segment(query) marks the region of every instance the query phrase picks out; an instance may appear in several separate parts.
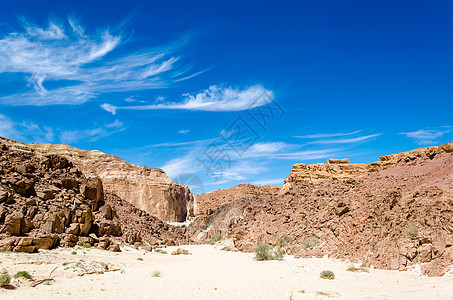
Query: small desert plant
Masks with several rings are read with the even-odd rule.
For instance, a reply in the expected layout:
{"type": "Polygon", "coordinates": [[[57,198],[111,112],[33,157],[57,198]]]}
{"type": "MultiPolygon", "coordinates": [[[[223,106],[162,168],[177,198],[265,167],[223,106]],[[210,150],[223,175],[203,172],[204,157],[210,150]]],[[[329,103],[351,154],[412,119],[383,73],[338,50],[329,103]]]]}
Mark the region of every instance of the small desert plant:
{"type": "Polygon", "coordinates": [[[377,244],[377,242],[373,242],[371,247],[371,251],[374,251],[375,247],[377,244]]]}
{"type": "Polygon", "coordinates": [[[321,296],[325,296],[329,298],[333,298],[341,295],[335,292],[330,292],[320,291],[316,291],[316,295],[321,296]]]}
{"type": "Polygon", "coordinates": [[[91,245],[87,243],[84,243],[83,246],[85,248],[91,248],[91,245]]]}
{"type": "Polygon", "coordinates": [[[72,251],[71,254],[73,255],[77,255],[77,252],[76,251],[72,251]]]}
{"type": "Polygon", "coordinates": [[[167,254],[168,252],[164,250],[157,248],[159,249],[155,249],[154,252],[162,254],[167,254]]]}
{"type": "Polygon", "coordinates": [[[216,232],[218,233],[215,233],[212,237],[210,244],[213,245],[218,242],[222,239],[222,234],[220,232],[216,232]]]}
{"type": "Polygon", "coordinates": [[[171,255],[190,255],[189,251],[181,248],[179,248],[171,253],[173,254],[171,255]]]}
{"type": "Polygon", "coordinates": [[[61,265],[66,266],[70,264],[71,263],[67,262],[65,262],[61,265]]]}
{"type": "Polygon", "coordinates": [[[334,272],[333,272],[329,270],[325,270],[320,273],[320,277],[323,279],[328,279],[330,280],[335,279],[335,275],[334,272]]]}
{"type": "Polygon", "coordinates": [[[8,285],[9,284],[11,280],[11,276],[7,274],[2,274],[4,275],[0,275],[0,287],[4,287],[8,285]]]}
{"type": "Polygon", "coordinates": [[[272,247],[272,246],[266,243],[258,243],[255,249],[255,260],[261,261],[268,260],[279,260],[283,259],[283,255],[279,247],[272,247]]]}
{"type": "Polygon", "coordinates": [[[139,258],[141,257],[137,258],[138,261],[143,261],[143,258],[139,258]]]}
{"type": "Polygon", "coordinates": [[[356,267],[353,265],[352,265],[347,268],[347,271],[352,272],[356,272],[356,273],[360,272],[364,272],[368,273],[369,271],[364,266],[356,267]]]}
{"type": "Polygon", "coordinates": [[[406,231],[407,229],[407,236],[411,239],[417,239],[419,233],[418,230],[417,224],[414,222],[410,222],[407,226],[406,231]]]}
{"type": "Polygon", "coordinates": [[[226,246],[226,247],[221,248],[222,251],[231,251],[231,248],[226,246]]]}
{"type": "Polygon", "coordinates": [[[307,248],[312,248],[316,246],[320,243],[320,238],[315,235],[305,238],[304,240],[300,245],[302,250],[309,249],[307,248]]]}
{"type": "Polygon", "coordinates": [[[157,270],[153,272],[152,277],[161,277],[161,271],[157,271],[157,270]]]}
{"type": "Polygon", "coordinates": [[[281,248],[289,246],[293,241],[293,240],[294,239],[289,236],[284,236],[278,241],[277,246],[281,248]]]}
{"type": "Polygon", "coordinates": [[[13,276],[14,278],[23,277],[27,279],[32,279],[33,277],[26,271],[20,271],[18,272],[13,276]]]}

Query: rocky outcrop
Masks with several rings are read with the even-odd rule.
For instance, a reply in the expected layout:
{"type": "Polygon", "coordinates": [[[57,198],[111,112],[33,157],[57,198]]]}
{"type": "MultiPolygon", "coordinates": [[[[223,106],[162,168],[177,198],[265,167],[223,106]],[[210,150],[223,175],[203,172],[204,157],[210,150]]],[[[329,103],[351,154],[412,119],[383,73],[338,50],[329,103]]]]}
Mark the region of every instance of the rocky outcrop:
{"type": "MultiPolygon", "coordinates": [[[[322,256],[327,255],[384,269],[405,270],[419,264],[423,273],[432,276],[441,276],[453,266],[453,227],[451,223],[453,216],[453,166],[452,143],[443,146],[419,149],[401,154],[382,157],[383,162],[390,161],[393,165],[383,170],[364,173],[335,180],[318,180],[315,185],[308,180],[295,181],[284,187],[277,197],[267,196],[261,199],[239,199],[197,217],[188,229],[189,236],[195,241],[202,243],[210,242],[212,237],[221,233],[223,239],[232,243],[237,250],[246,251],[253,251],[257,242],[265,242],[280,246],[287,253],[302,257],[322,256]]],[[[347,161],[329,161],[329,165],[341,165],[347,161]]]]}
{"type": "Polygon", "coordinates": [[[119,243],[127,243],[139,246],[173,245],[185,241],[184,229],[173,227],[137,208],[129,209],[132,205],[111,194],[104,194],[102,181],[97,177],[87,178],[67,159],[57,156],[40,157],[9,149],[6,145],[0,145],[0,251],[7,250],[19,252],[34,252],[40,249],[51,249],[57,246],[71,246],[88,244],[115,251],[119,251],[119,243]]]}
{"type": "Polygon", "coordinates": [[[296,182],[307,182],[316,184],[317,183],[338,179],[339,180],[344,180],[362,174],[381,171],[397,164],[401,159],[410,160],[420,157],[428,159],[439,153],[453,153],[453,143],[449,143],[444,145],[417,149],[397,154],[388,155],[380,157],[380,160],[369,164],[349,164],[349,159],[328,159],[325,164],[321,163],[307,165],[302,163],[299,163],[294,165],[290,174],[285,180],[286,187],[290,184],[296,182]]]}
{"type": "Polygon", "coordinates": [[[259,202],[265,200],[270,201],[277,196],[280,189],[280,187],[267,185],[261,186],[255,186],[249,183],[245,183],[225,190],[219,189],[209,193],[205,193],[198,195],[194,195],[195,203],[195,215],[201,215],[209,213],[224,205],[243,198],[259,202]]]}
{"type": "MultiPolygon", "coordinates": [[[[127,162],[115,156],[109,155],[96,150],[92,151],[82,150],[63,144],[59,145],[35,143],[29,144],[25,144],[0,137],[0,142],[14,150],[39,156],[57,155],[67,159],[87,177],[99,177],[102,181],[103,187],[105,191],[116,195],[148,213],[165,221],[183,221],[194,216],[193,205],[193,196],[188,188],[173,181],[160,169],[154,168],[148,168],[127,162]]],[[[23,182],[20,188],[22,193],[33,193],[27,189],[27,183],[23,182]]]]}

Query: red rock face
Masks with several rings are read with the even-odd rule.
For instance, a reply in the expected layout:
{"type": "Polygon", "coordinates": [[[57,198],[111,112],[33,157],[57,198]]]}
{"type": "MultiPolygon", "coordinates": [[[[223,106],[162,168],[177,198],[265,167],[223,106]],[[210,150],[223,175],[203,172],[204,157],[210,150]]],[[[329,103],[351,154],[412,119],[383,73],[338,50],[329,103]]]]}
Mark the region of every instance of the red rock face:
{"type": "Polygon", "coordinates": [[[163,244],[176,244],[185,239],[183,230],[170,226],[141,210],[136,208],[130,209],[132,205],[109,193],[104,195],[102,181],[98,178],[87,178],[67,159],[57,156],[40,157],[11,150],[5,145],[0,143],[0,251],[9,250],[20,252],[34,252],[40,249],[51,249],[57,246],[73,246],[77,244],[82,245],[86,243],[114,251],[119,251],[118,243],[126,243],[151,247],[163,244]],[[140,232],[146,230],[144,234],[140,232]]]}
{"type": "Polygon", "coordinates": [[[274,199],[278,194],[280,187],[267,185],[263,186],[256,186],[246,183],[224,190],[219,190],[209,193],[205,193],[198,195],[194,195],[195,203],[195,215],[202,215],[213,211],[225,204],[228,204],[240,199],[244,198],[249,200],[261,202],[262,201],[269,201],[274,199]]]}
{"type": "MultiPolygon", "coordinates": [[[[363,262],[370,266],[387,269],[405,269],[417,263],[423,263],[422,268],[423,273],[433,276],[443,275],[453,263],[453,156],[450,151],[434,151],[430,148],[426,150],[422,149],[399,155],[391,167],[381,171],[359,174],[343,180],[325,180],[314,184],[303,180],[291,182],[282,188],[279,195],[267,194],[257,199],[239,199],[232,202],[196,218],[189,230],[189,234],[192,238],[201,242],[209,242],[215,233],[221,232],[223,237],[232,239],[239,250],[252,251],[257,242],[267,242],[273,244],[282,244],[281,239],[287,236],[289,241],[282,246],[287,253],[305,257],[328,255],[339,258],[363,262]]],[[[220,197],[218,191],[214,198],[220,197]]]]}
{"type": "MultiPolygon", "coordinates": [[[[105,154],[99,151],[90,151],[82,150],[66,145],[60,145],[33,143],[28,145],[0,137],[0,142],[15,150],[38,156],[57,155],[67,159],[87,177],[99,177],[102,181],[104,190],[115,195],[154,216],[165,221],[184,221],[188,218],[193,217],[193,196],[188,188],[173,181],[161,169],[138,166],[123,160],[115,156],[105,154]]],[[[23,184],[26,189],[26,181],[23,184]]]]}

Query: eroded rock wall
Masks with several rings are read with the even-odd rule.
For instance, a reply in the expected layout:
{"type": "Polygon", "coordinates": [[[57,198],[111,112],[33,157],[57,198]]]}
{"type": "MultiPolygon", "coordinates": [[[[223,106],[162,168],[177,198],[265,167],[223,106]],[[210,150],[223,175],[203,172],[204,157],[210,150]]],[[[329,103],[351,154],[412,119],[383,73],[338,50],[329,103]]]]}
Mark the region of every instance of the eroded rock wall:
{"type": "Polygon", "coordinates": [[[179,222],[193,217],[193,195],[187,187],[176,183],[169,178],[162,169],[154,168],[149,168],[132,164],[112,155],[108,155],[100,151],[91,151],[83,150],[63,144],[58,145],[37,143],[26,144],[0,137],[0,142],[14,150],[39,156],[58,155],[66,158],[71,162],[88,177],[98,176],[102,180],[105,191],[112,193],[129,202],[138,208],[165,221],[179,222]]]}
{"type": "Polygon", "coordinates": [[[291,184],[295,182],[306,182],[315,184],[336,179],[341,180],[349,179],[361,174],[381,171],[386,169],[395,165],[403,159],[409,161],[419,157],[428,159],[431,158],[438,153],[453,153],[453,143],[449,143],[444,145],[417,149],[397,154],[393,154],[380,157],[379,161],[366,164],[349,164],[349,159],[330,159],[325,163],[320,163],[307,165],[302,163],[298,163],[294,165],[290,174],[285,180],[285,187],[288,188],[288,184],[291,184]]]}

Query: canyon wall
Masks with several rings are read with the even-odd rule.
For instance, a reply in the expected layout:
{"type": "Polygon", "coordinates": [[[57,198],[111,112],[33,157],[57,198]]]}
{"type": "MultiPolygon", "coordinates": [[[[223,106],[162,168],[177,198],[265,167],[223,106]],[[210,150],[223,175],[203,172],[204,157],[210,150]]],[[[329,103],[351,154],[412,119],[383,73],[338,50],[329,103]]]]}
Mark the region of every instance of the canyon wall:
{"type": "Polygon", "coordinates": [[[397,164],[402,159],[409,161],[419,157],[426,158],[430,158],[439,153],[453,153],[453,143],[449,143],[444,145],[417,149],[397,154],[393,154],[380,157],[379,161],[366,164],[349,164],[349,159],[328,159],[326,163],[320,163],[307,165],[302,163],[299,163],[294,165],[290,174],[285,180],[285,189],[292,183],[297,182],[305,182],[317,184],[321,182],[335,180],[335,179],[342,180],[349,179],[361,174],[381,171],[397,164]]]}
{"type": "Polygon", "coordinates": [[[98,176],[102,181],[105,191],[116,195],[150,214],[164,221],[181,222],[189,218],[193,217],[193,195],[188,188],[173,181],[167,176],[163,170],[156,168],[149,168],[133,164],[123,160],[118,157],[95,150],[91,151],[83,150],[63,144],[56,145],[52,144],[36,143],[26,144],[0,137],[0,143],[7,145],[11,149],[39,156],[58,155],[66,158],[69,160],[88,177],[98,176]]]}

